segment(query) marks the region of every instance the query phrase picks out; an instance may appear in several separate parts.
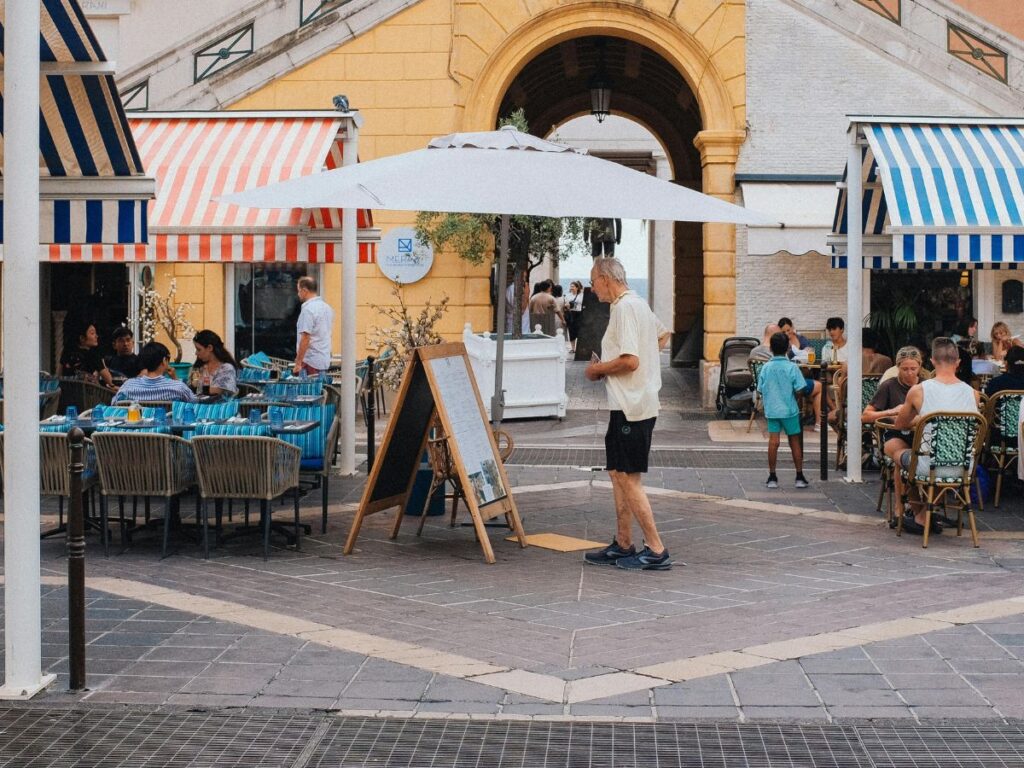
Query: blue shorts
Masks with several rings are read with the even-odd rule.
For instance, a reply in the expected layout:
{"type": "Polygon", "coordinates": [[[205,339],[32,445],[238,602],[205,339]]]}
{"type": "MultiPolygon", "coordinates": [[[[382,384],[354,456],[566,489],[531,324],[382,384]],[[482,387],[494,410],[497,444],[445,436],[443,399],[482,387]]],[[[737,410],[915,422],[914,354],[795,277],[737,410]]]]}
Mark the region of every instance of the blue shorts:
{"type": "Polygon", "coordinates": [[[802,431],[800,416],[796,415],[785,418],[767,418],[767,425],[769,434],[775,434],[784,431],[787,436],[799,435],[802,431]]]}
{"type": "Polygon", "coordinates": [[[812,395],[813,391],[815,382],[813,379],[805,377],[805,386],[802,393],[806,396],[812,395]]]}

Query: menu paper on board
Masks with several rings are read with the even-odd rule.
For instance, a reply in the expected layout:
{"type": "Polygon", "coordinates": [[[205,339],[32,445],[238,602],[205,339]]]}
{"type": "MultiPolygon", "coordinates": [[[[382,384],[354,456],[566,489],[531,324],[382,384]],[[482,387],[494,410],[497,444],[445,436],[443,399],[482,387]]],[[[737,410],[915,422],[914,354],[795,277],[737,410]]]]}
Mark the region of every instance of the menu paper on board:
{"type": "Polygon", "coordinates": [[[489,427],[483,417],[464,356],[432,359],[428,361],[436,384],[442,394],[451,428],[449,438],[455,442],[479,506],[484,506],[506,497],[507,493],[488,431],[489,427]]]}

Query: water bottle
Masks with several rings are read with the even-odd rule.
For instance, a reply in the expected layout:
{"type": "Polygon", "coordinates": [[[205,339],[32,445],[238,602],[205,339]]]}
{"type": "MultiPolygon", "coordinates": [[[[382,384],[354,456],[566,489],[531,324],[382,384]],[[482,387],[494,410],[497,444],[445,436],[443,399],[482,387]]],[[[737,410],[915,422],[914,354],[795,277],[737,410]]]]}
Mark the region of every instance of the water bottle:
{"type": "Polygon", "coordinates": [[[300,369],[300,379],[304,382],[306,381],[308,377],[306,369],[304,367],[300,369]]]}
{"type": "Polygon", "coordinates": [[[187,424],[193,424],[196,420],[196,412],[194,407],[192,404],[188,404],[183,408],[182,415],[182,421],[187,424]]]}
{"type": "Polygon", "coordinates": [[[279,430],[283,429],[284,423],[283,415],[281,409],[276,407],[269,408],[269,415],[270,425],[273,430],[279,430]]]}
{"type": "Polygon", "coordinates": [[[92,418],[93,422],[100,422],[104,419],[105,409],[102,404],[98,404],[92,408],[92,418]]]}
{"type": "Polygon", "coordinates": [[[73,424],[77,421],[78,415],[77,407],[74,405],[68,405],[66,411],[66,421],[73,424]]]}
{"type": "Polygon", "coordinates": [[[249,411],[248,418],[250,424],[258,425],[261,420],[262,414],[261,410],[257,408],[254,408],[249,411]]]}

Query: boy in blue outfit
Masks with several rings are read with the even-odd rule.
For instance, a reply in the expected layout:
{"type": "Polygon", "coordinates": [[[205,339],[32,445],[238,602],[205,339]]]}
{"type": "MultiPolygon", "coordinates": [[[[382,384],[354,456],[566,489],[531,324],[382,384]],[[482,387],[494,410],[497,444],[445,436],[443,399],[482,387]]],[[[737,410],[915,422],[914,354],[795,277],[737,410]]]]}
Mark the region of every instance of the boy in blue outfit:
{"type": "Polygon", "coordinates": [[[806,488],[810,485],[802,473],[802,453],[800,439],[802,429],[799,406],[796,398],[797,394],[811,395],[814,388],[814,381],[804,379],[798,366],[787,358],[789,341],[785,333],[778,332],[770,337],[770,348],[774,358],[764,364],[759,375],[758,382],[769,432],[769,476],[765,486],[769,488],[778,488],[776,468],[781,432],[786,431],[796,470],[796,488],[806,488]]]}

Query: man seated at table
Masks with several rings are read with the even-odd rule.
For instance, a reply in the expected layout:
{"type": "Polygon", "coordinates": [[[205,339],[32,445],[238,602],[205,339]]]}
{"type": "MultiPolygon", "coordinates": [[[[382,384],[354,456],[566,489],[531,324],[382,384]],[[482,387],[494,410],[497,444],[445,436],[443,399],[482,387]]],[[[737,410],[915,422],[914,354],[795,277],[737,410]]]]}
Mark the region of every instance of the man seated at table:
{"type": "Polygon", "coordinates": [[[137,376],[140,370],[138,356],[134,351],[134,337],[131,329],[121,325],[112,332],[112,344],[115,354],[106,358],[106,364],[111,373],[127,379],[137,376]]]}
{"type": "Polygon", "coordinates": [[[1002,391],[1009,390],[1024,390],[1024,348],[1014,347],[1007,352],[1005,360],[1006,366],[1006,372],[992,378],[985,387],[985,394],[990,397],[1002,391]]]}
{"type": "Polygon", "coordinates": [[[845,334],[845,323],[841,317],[829,317],[826,322],[826,332],[829,338],[822,349],[822,364],[847,364],[848,350],[845,334]]]}
{"type": "Polygon", "coordinates": [[[174,401],[196,402],[197,398],[187,385],[166,375],[170,369],[170,352],[166,346],[158,342],[151,342],[143,346],[139,354],[139,363],[141,370],[138,376],[125,382],[114,396],[113,403],[131,402],[174,401]]]}

